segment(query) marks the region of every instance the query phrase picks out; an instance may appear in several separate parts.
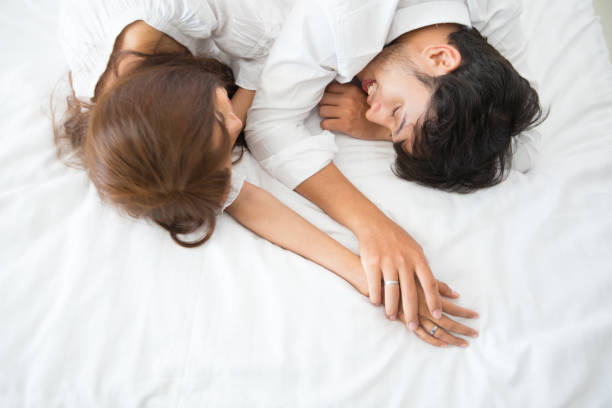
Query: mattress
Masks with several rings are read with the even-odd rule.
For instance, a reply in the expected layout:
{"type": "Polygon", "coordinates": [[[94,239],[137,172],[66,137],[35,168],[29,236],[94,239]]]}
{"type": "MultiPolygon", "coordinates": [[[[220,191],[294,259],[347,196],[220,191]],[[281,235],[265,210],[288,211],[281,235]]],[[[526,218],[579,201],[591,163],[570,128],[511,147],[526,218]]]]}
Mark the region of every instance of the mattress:
{"type": "MultiPolygon", "coordinates": [[[[437,349],[422,342],[400,323],[387,320],[383,312],[336,275],[249,232],[227,215],[221,216],[212,239],[197,250],[178,247],[160,227],[124,216],[101,202],[85,174],[56,160],[49,109],[50,95],[62,95],[67,70],[57,38],[57,1],[0,3],[0,144],[0,407],[401,407],[612,406],[612,189],[612,68],[600,25],[589,2],[578,0],[523,1],[522,23],[527,37],[526,54],[545,106],[551,109],[548,119],[539,127],[538,151],[528,172],[513,170],[503,184],[468,195],[439,192],[397,179],[390,170],[394,152],[388,143],[358,141],[339,134],[336,164],[358,188],[421,243],[436,276],[462,294],[457,303],[477,310],[482,317],[468,323],[481,333],[467,348],[437,349]]],[[[244,159],[250,178],[354,251],[358,248],[354,236],[300,196],[277,183],[247,154],[244,159]]]]}

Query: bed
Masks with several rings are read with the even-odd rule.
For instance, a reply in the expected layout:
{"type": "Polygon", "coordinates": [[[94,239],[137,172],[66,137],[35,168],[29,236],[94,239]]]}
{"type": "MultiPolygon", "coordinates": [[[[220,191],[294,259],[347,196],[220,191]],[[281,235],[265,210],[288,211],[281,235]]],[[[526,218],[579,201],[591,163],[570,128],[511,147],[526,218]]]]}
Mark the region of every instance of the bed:
{"type": "MultiPolygon", "coordinates": [[[[213,238],[200,249],[182,249],[161,228],[123,216],[101,202],[82,171],[64,166],[55,156],[48,103],[67,71],[57,39],[57,1],[44,0],[0,3],[0,142],[0,407],[399,407],[612,406],[612,128],[612,68],[600,25],[588,0],[523,1],[522,23],[527,37],[526,54],[545,106],[551,107],[548,119],[539,127],[538,153],[529,172],[512,171],[503,184],[469,195],[443,193],[401,181],[390,172],[393,150],[387,143],[363,142],[338,135],[338,167],[369,197],[422,244],[435,274],[462,294],[459,303],[479,311],[481,318],[469,323],[481,332],[468,348],[436,349],[422,342],[335,275],[298,256],[262,240],[225,215],[220,218],[213,238]]],[[[304,199],[272,180],[248,154],[244,159],[251,178],[348,247],[357,250],[355,237],[304,199]]]]}

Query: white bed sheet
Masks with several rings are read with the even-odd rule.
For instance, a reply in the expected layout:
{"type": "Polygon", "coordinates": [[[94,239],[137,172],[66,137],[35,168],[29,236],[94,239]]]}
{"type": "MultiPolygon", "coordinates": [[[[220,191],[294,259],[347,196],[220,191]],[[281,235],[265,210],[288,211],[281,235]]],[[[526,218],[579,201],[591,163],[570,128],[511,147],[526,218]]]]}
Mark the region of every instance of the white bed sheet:
{"type": "MultiPolygon", "coordinates": [[[[612,211],[612,71],[599,24],[588,1],[575,0],[524,2],[524,23],[529,39],[528,56],[544,102],[551,107],[550,117],[541,127],[540,152],[530,173],[513,172],[504,184],[470,195],[447,194],[394,179],[389,168],[394,153],[388,144],[359,141],[339,136],[340,151],[336,163],[352,181],[423,245],[436,275],[462,293],[460,303],[477,309],[482,317],[473,324],[482,334],[468,349],[439,350],[424,344],[397,322],[388,322],[382,313],[337,276],[248,232],[227,216],[222,216],[211,241],[198,250],[178,248],[161,228],[128,218],[101,204],[83,172],[63,166],[55,157],[47,105],[49,93],[66,70],[56,38],[56,1],[0,3],[0,146],[0,407],[71,407],[338,406],[381,407],[612,406],[612,211]]],[[[271,179],[247,156],[252,178],[349,247],[356,250],[356,239],[310,204],[271,179]]]]}

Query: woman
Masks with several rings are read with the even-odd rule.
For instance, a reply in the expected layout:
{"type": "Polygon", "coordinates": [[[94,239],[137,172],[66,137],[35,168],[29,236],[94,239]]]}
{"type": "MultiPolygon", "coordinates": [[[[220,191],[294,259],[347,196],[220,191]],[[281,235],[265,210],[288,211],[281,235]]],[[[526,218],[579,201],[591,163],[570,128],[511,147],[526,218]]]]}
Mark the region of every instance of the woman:
{"type": "MultiPolygon", "coordinates": [[[[228,20],[229,2],[211,2],[196,5],[147,2],[116,1],[99,4],[74,3],[75,8],[64,9],[75,21],[64,18],[63,26],[81,27],[81,33],[73,27],[66,43],[76,91],[69,99],[68,118],[55,134],[60,152],[73,151],[103,198],[133,216],[151,219],[166,229],[177,243],[190,247],[200,245],[212,235],[217,214],[224,209],[245,226],[266,239],[316,262],[338,274],[367,296],[368,290],[359,258],[285,206],[265,191],[244,181],[232,168],[232,151],[240,133],[253,96],[255,73],[262,60],[249,61],[248,58],[264,58],[266,53],[258,33],[272,31],[253,27],[247,30],[251,36],[231,31],[246,26],[239,15],[228,20]],[[232,71],[223,62],[224,59],[233,67],[239,87],[230,102],[227,92],[233,85],[232,71]],[[202,231],[201,239],[186,241],[182,235],[202,231]],[[81,100],[87,97],[88,84],[93,92],[89,102],[81,100]],[[101,63],[107,53],[108,62],[101,63]],[[81,58],[77,52],[86,52],[81,58]]],[[[424,302],[420,302],[421,325],[416,333],[425,341],[440,346],[451,344],[465,346],[465,341],[437,327],[461,334],[476,336],[476,332],[445,317],[434,320],[424,302]]],[[[442,310],[455,316],[476,317],[475,313],[445,301],[442,310]]],[[[232,10],[242,14],[256,8],[252,3],[242,2],[243,9],[232,3],[232,10]]],[[[441,282],[441,294],[451,298],[457,296],[441,282]]],[[[389,317],[404,319],[401,311],[389,317]]],[[[261,18],[264,27],[273,19],[261,18]]],[[[289,3],[279,2],[280,9],[289,3]]]]}

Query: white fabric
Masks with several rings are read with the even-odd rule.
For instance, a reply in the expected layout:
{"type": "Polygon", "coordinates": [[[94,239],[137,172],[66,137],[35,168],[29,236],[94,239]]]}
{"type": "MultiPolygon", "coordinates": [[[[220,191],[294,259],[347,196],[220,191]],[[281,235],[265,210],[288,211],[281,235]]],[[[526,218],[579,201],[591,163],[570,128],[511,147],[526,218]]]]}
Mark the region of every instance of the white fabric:
{"type": "MultiPolygon", "coordinates": [[[[461,293],[460,304],[475,308],[483,316],[472,324],[482,335],[466,349],[437,350],[421,342],[335,275],[250,233],[226,215],[220,217],[211,241],[197,249],[181,249],[160,227],[131,219],[102,204],[83,172],[63,166],[55,157],[47,105],[52,88],[67,71],[56,36],[58,7],[54,1],[1,2],[0,11],[0,165],[0,406],[13,408],[154,407],[531,407],[603,407],[611,405],[610,370],[612,363],[612,250],[612,69],[600,27],[589,2],[578,0],[523,1],[523,20],[528,40],[526,55],[551,116],[541,127],[540,152],[529,174],[514,171],[500,186],[469,195],[448,194],[408,184],[390,175],[393,151],[387,143],[363,142],[339,136],[336,164],[360,189],[410,232],[423,246],[436,275],[461,293]]],[[[247,175],[355,250],[356,239],[306,201],[271,178],[246,155],[247,175]]]]}
{"type": "MultiPolygon", "coordinates": [[[[413,0],[370,0],[358,2],[353,0],[304,0],[298,2],[287,18],[287,22],[273,47],[263,72],[260,86],[247,119],[246,132],[247,141],[254,155],[266,170],[292,189],[333,161],[336,148],[332,134],[320,129],[308,130],[303,123],[322,98],[325,86],[333,80],[343,83],[351,81],[387,44],[406,32],[437,23],[455,23],[469,26],[473,24],[486,36],[490,36],[490,42],[514,62],[522,73],[527,71],[522,51],[525,42],[519,22],[520,6],[509,0],[496,3],[487,0],[451,1],[413,0]]],[[[524,143],[516,146],[520,169],[528,170],[531,145],[524,143]]]]}
{"type": "Polygon", "coordinates": [[[445,23],[454,23],[461,24],[465,26],[471,26],[470,15],[464,1],[432,1],[424,2],[421,0],[400,0],[386,39],[386,43],[390,43],[403,34],[417,29],[431,25],[445,23]]]}
{"type": "Polygon", "coordinates": [[[186,47],[193,55],[214,57],[231,66],[238,85],[247,89],[256,89],[263,64],[274,39],[280,30],[285,16],[293,5],[294,0],[204,0],[62,0],[60,30],[62,45],[72,71],[75,91],[79,97],[91,98],[97,82],[107,66],[116,38],[126,25],[141,19],[158,30],[170,36],[186,47]],[[274,7],[261,7],[264,5],[274,5],[274,7]]]}

